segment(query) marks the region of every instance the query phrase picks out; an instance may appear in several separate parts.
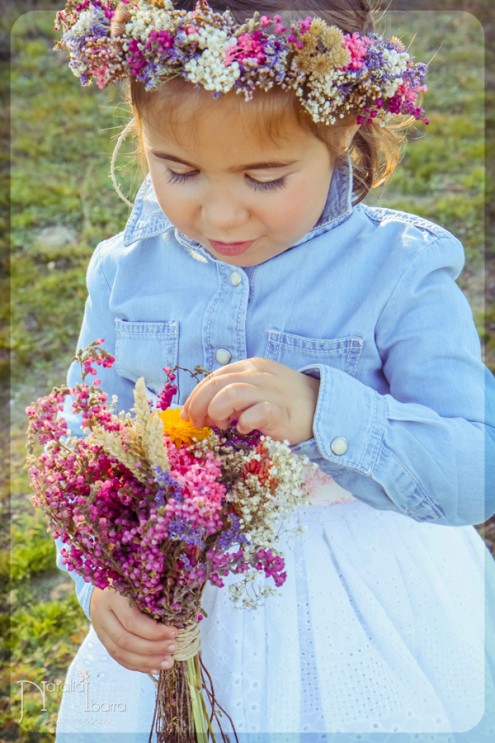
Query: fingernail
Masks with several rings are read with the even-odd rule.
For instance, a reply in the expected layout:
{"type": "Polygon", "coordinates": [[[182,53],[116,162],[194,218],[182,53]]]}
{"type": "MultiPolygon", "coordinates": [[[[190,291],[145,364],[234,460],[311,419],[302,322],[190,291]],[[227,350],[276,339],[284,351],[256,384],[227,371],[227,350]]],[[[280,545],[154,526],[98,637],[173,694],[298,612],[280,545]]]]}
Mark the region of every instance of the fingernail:
{"type": "Polygon", "coordinates": [[[173,661],[171,660],[166,660],[162,662],[160,666],[161,669],[168,669],[172,667],[173,663],[173,661]]]}
{"type": "Polygon", "coordinates": [[[176,645],[172,643],[168,645],[168,650],[172,653],[174,653],[176,650],[176,645]]]}

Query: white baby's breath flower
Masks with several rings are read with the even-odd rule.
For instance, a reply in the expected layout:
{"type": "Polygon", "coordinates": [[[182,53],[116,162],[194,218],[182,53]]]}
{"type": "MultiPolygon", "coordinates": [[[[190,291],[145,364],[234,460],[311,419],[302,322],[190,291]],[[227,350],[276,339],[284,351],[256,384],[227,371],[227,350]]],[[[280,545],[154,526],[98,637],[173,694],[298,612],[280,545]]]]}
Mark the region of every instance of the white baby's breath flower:
{"type": "Polygon", "coordinates": [[[227,67],[224,61],[224,49],[215,48],[205,50],[199,59],[189,60],[184,67],[188,79],[193,83],[202,85],[206,90],[215,92],[228,93],[233,87],[240,74],[240,69],[238,63],[234,62],[227,67]]]}
{"type": "Polygon", "coordinates": [[[200,28],[198,36],[199,49],[216,49],[224,51],[230,44],[226,31],[210,26],[200,28]]]}
{"type": "Polygon", "coordinates": [[[93,10],[82,10],[78,19],[67,33],[67,38],[75,38],[89,36],[91,29],[95,22],[95,15],[93,10]]]}
{"type": "Polygon", "coordinates": [[[394,49],[389,49],[384,51],[383,55],[386,67],[390,72],[390,73],[399,75],[406,71],[409,56],[407,53],[398,51],[394,49]]]}
{"type": "Polygon", "coordinates": [[[171,13],[163,12],[166,10],[173,10],[173,6],[166,4],[171,7],[160,8],[148,5],[130,6],[131,19],[125,24],[125,35],[129,38],[139,38],[146,41],[152,31],[165,31],[174,32],[176,25],[176,21],[174,17],[171,13]]]}
{"type": "Polygon", "coordinates": [[[384,86],[383,93],[384,97],[389,98],[393,97],[397,91],[402,82],[402,78],[397,78],[390,81],[384,86]]]}

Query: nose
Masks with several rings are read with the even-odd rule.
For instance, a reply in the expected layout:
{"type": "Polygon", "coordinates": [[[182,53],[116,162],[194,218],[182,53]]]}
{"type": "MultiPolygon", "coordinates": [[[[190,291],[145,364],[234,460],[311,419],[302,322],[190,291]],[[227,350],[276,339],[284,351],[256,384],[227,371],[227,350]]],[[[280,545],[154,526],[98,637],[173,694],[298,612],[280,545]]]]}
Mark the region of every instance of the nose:
{"type": "Polygon", "coordinates": [[[211,236],[217,239],[226,238],[230,237],[232,231],[245,224],[249,218],[249,212],[245,204],[235,196],[231,190],[227,188],[212,187],[204,199],[202,206],[202,217],[210,232],[211,236]]]}

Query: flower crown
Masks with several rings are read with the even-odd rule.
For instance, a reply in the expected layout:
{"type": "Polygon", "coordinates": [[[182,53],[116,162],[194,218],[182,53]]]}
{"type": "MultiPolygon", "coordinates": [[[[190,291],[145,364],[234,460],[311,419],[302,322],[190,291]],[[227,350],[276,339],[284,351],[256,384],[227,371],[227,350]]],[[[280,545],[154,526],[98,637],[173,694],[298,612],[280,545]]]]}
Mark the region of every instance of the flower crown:
{"type": "Polygon", "coordinates": [[[230,11],[214,12],[204,0],[199,0],[193,12],[176,9],[170,0],[68,0],[65,10],[57,12],[55,28],[64,30],[57,47],[69,51],[69,67],[85,86],[94,79],[99,88],[129,76],[141,81],[146,90],[153,90],[170,78],[180,76],[217,96],[234,91],[249,100],[257,88],[267,91],[275,86],[294,92],[315,123],[331,124],[349,115],[357,115],[357,124],[369,124],[376,120],[383,122],[394,115],[408,115],[428,123],[418,102],[419,95],[427,89],[423,82],[427,65],[415,62],[396,37],[388,41],[377,35],[346,34],[318,18],[310,17],[292,23],[288,30],[280,17],[254,14],[253,18],[241,24],[236,23],[230,11]],[[111,22],[118,5],[126,9],[120,32],[111,32],[111,22]]]}

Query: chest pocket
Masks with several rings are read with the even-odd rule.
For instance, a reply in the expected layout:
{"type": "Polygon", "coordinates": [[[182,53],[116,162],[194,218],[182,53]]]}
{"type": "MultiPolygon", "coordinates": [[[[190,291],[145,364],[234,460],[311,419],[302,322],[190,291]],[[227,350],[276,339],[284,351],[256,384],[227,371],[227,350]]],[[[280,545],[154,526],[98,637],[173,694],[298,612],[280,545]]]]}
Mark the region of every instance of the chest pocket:
{"type": "Polygon", "coordinates": [[[157,393],[161,390],[166,380],[163,367],[168,366],[172,367],[177,365],[179,329],[178,323],[174,321],[166,322],[138,322],[115,319],[116,341],[115,353],[116,361],[116,370],[122,376],[134,382],[140,377],[144,377],[147,387],[157,393]]]}
{"type": "Polygon", "coordinates": [[[351,336],[335,339],[317,339],[272,329],[267,331],[266,351],[265,357],[286,365],[297,370],[312,364],[325,364],[340,369],[350,375],[355,376],[359,359],[363,348],[364,340],[361,336],[351,336]]]}

